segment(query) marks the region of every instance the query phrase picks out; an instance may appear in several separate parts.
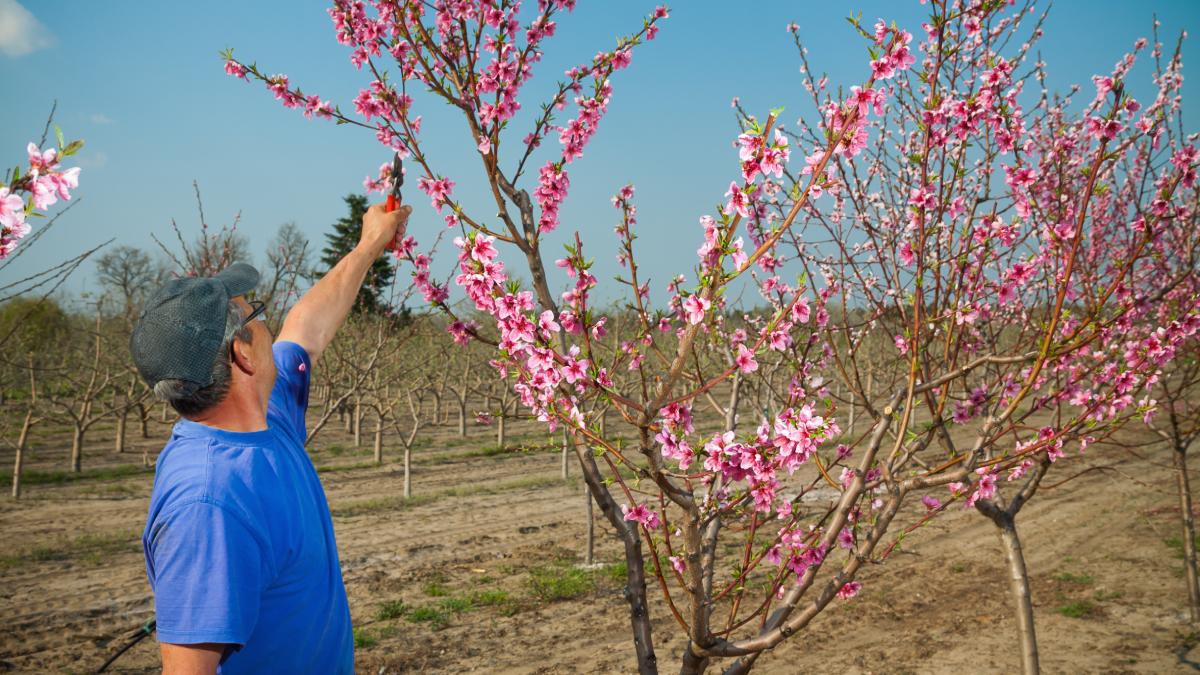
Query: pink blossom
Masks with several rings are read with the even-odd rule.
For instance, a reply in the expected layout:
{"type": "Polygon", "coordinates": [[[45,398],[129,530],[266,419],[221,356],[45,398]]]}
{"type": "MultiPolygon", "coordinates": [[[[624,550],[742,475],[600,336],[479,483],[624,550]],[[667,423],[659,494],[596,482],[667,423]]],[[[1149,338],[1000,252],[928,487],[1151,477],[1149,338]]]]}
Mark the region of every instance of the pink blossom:
{"type": "Polygon", "coordinates": [[[857,596],[861,589],[861,583],[856,581],[852,581],[843,585],[841,589],[837,592],[837,597],[841,599],[849,599],[857,596]]]}
{"type": "Polygon", "coordinates": [[[683,302],[683,308],[689,324],[695,325],[700,323],[704,320],[704,316],[711,306],[711,302],[707,299],[700,295],[696,294],[687,297],[683,302]]]}
{"type": "Polygon", "coordinates": [[[624,520],[638,523],[648,530],[653,530],[658,528],[661,523],[657,512],[643,504],[638,504],[631,508],[626,505],[622,505],[622,510],[624,514],[624,520]]]}
{"type": "Polygon", "coordinates": [[[743,344],[739,344],[737,354],[735,359],[735,363],[742,373],[748,374],[758,370],[758,365],[753,353],[743,344]]]}
{"type": "Polygon", "coordinates": [[[25,219],[24,200],[19,196],[11,193],[8,187],[0,186],[0,226],[7,228],[14,228],[24,223],[25,219]]]}

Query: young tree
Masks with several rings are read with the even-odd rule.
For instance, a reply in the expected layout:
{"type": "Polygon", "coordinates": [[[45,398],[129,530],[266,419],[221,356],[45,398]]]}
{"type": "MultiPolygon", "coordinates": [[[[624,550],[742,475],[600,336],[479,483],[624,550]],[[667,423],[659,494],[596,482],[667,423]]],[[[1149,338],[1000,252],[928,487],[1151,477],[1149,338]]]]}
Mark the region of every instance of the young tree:
{"type": "Polygon", "coordinates": [[[112,294],[123,318],[130,327],[135,323],[147,294],[153,291],[163,279],[163,272],[146,252],[139,248],[122,244],[99,256],[96,262],[98,280],[103,288],[112,294]]]}
{"type": "MultiPolygon", "coordinates": [[[[741,173],[716,216],[704,216],[696,279],[672,279],[668,306],[654,309],[634,246],[637,216],[632,185],[615,194],[623,278],[642,338],[611,354],[601,347],[612,320],[589,302],[597,281],[578,233],[557,264],[571,279],[566,294],[552,294],[543,251],[570,188],[568,167],[579,159],[610,105],[613,73],[629,65],[634,48],[655,37],[668,10],[659,7],[636,32],[565,75],[523,139],[510,131],[519,96],[569,0],[547,0],[523,27],[514,1],[374,3],[374,8],[339,0],[332,11],[336,34],[373,80],[354,101],[363,121],[227,55],[229,74],[263,81],[286,106],[374,130],[378,139],[415,159],[419,188],[460,232],[457,283],[497,332],[494,341],[480,326],[456,316],[448,328],[458,341],[477,339],[498,346],[492,364],[536,418],[569,431],[587,487],[624,546],[631,628],[640,672],[659,670],[645,589],[648,568],[687,644],[680,671],[697,674],[725,658],[728,673],[746,673],[765,652],[804,629],[835,600],[855,597],[866,566],[883,562],[907,535],[956,502],[971,506],[994,497],[998,476],[1018,478],[1071,442],[1087,443],[1090,427],[1120,423],[1163,365],[1139,319],[1151,298],[1121,291],[1152,252],[1149,243],[1194,201],[1195,151],[1170,147],[1172,162],[1144,169],[1153,195],[1136,191],[1124,210],[1109,208],[1129,177],[1112,166],[1151,144],[1173,117],[1178,78],[1158,82],[1162,102],[1141,106],[1111,81],[1079,119],[1044,101],[1027,116],[1015,67],[1030,48],[1017,31],[1029,7],[932,1],[922,41],[896,25],[855,26],[869,45],[862,83],[837,96],[810,80],[820,115],[791,139],[778,129],[776,115],[748,120],[737,140],[741,173]],[[479,219],[453,198],[454,184],[424,151],[409,88],[422,86],[462,114],[495,210],[479,219]],[[773,353],[786,358],[790,375],[772,405],[739,424],[740,380],[754,379],[773,353]],[[727,325],[732,285],[750,277],[766,305],[742,333],[727,325]],[[844,440],[827,383],[837,377],[870,419],[866,431],[844,440]],[[893,355],[870,363],[878,393],[864,394],[859,345],[881,329],[892,341],[893,355]],[[732,390],[724,431],[694,413],[718,388],[732,390]],[[532,289],[523,290],[498,259],[497,244],[510,246],[527,264],[532,289]],[[558,137],[529,192],[521,178],[540,143],[552,130],[558,137]],[[610,404],[633,442],[598,426],[599,403],[610,404]],[[782,181],[794,139],[806,158],[793,187],[782,181]],[[622,368],[636,373],[628,389],[611,377],[622,368]],[[805,499],[820,487],[834,492],[832,501],[805,499]],[[1141,218],[1117,233],[1134,203],[1141,218]],[[398,69],[384,76],[382,62],[394,56],[398,69]],[[575,116],[557,124],[559,109],[575,116]]],[[[409,239],[402,250],[426,299],[453,317],[444,289],[428,279],[429,262],[409,239]]],[[[1196,333],[1195,306],[1160,329],[1172,347],[1196,333]]],[[[1023,648],[1025,670],[1037,669],[1036,653],[1023,648]]]]}

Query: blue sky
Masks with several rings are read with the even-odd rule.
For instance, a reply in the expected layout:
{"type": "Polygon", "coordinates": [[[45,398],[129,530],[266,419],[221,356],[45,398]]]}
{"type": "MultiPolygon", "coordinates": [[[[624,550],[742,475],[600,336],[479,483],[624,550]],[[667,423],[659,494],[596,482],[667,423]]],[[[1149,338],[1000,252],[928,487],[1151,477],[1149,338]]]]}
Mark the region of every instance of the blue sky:
{"type": "MultiPolygon", "coordinates": [[[[269,73],[286,72],[294,83],[352,110],[351,98],[368,80],[348,62],[348,51],[334,41],[324,1],[115,2],[0,0],[0,79],[7,94],[0,110],[0,162],[24,163],[26,142],[37,139],[53,100],[58,99],[57,121],[68,138],[85,138],[78,205],[28,254],[0,274],[0,286],[115,236],[118,242],[153,249],[149,234],[169,236],[172,219],[191,237],[200,228],[191,183],[199,181],[210,225],[229,223],[240,210],[241,227],[258,257],[281,222],[295,221],[320,249],[325,231],[344,211],[342,196],[361,189],[362,179],[389,157],[368,132],[305,118],[280,106],[263,88],[225,76],[217,53],[228,46],[269,73]]],[[[728,2],[690,0],[674,3],[658,39],[636,51],[632,67],[617,74],[611,110],[583,157],[570,167],[572,187],[554,243],[580,230],[602,282],[617,273],[609,196],[628,181],[637,184],[640,222],[638,246],[657,295],[670,275],[690,272],[701,237],[696,218],[712,210],[737,172],[732,97],[764,117],[770,108],[784,106],[787,123],[814,112],[800,85],[799,62],[785,24],[798,22],[815,72],[827,72],[833,85],[857,84],[868,70],[863,44],[843,19],[852,11],[896,21],[916,33],[927,8],[916,2],[728,2]]],[[[1193,0],[1059,0],[1054,6],[1040,47],[1055,89],[1090,84],[1091,74],[1107,73],[1138,36],[1149,36],[1151,17],[1157,13],[1164,37],[1200,27],[1200,3],[1193,0]]],[[[532,111],[563,69],[613,45],[616,36],[636,30],[655,2],[581,0],[574,14],[564,15],[523,104],[532,111]]],[[[427,148],[438,170],[458,181],[456,197],[482,206],[480,170],[460,115],[443,105],[420,98],[427,148]]],[[[415,210],[410,230],[426,243],[442,228],[427,199],[410,186],[415,210]]],[[[1200,67],[1200,47],[1194,38],[1184,45],[1185,77],[1200,67]]],[[[78,272],[65,288],[75,295],[94,287],[91,267],[78,272]]],[[[1197,130],[1194,103],[1186,127],[1197,130]]],[[[529,126],[518,123],[513,130],[523,137],[529,126]]],[[[1144,76],[1133,92],[1146,91],[1144,76]]],[[[450,269],[447,257],[437,271],[450,269]]]]}

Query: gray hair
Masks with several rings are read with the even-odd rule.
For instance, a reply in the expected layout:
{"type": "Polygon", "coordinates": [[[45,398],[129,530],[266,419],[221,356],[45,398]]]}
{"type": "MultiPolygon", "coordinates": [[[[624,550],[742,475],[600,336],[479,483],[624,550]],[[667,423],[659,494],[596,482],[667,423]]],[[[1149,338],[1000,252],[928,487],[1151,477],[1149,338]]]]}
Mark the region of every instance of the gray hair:
{"type": "Polygon", "coordinates": [[[252,342],[252,332],[248,326],[243,326],[244,318],[236,305],[230,302],[228,307],[224,335],[220,349],[212,367],[212,384],[199,388],[196,383],[177,379],[169,379],[161,380],[154,385],[154,394],[160,400],[167,402],[181,415],[185,417],[195,416],[219,404],[225,397],[229,389],[232,371],[230,353],[232,343],[236,339],[245,342],[252,342]]]}

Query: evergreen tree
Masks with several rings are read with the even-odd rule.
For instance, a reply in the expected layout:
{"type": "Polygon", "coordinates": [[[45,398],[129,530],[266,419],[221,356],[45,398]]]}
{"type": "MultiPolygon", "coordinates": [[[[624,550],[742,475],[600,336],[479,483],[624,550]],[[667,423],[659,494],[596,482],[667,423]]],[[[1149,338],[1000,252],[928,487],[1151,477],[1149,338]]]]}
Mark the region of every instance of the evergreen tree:
{"type": "MultiPolygon", "coordinates": [[[[326,271],[330,269],[356,246],[359,240],[363,217],[369,205],[367,196],[352,194],[343,198],[349,209],[348,215],[338,220],[333,227],[333,231],[326,234],[328,244],[322,251],[322,262],[326,271]]],[[[389,255],[380,257],[369,269],[355,302],[354,311],[358,313],[382,314],[387,308],[386,295],[392,282],[394,271],[389,255]]]]}

